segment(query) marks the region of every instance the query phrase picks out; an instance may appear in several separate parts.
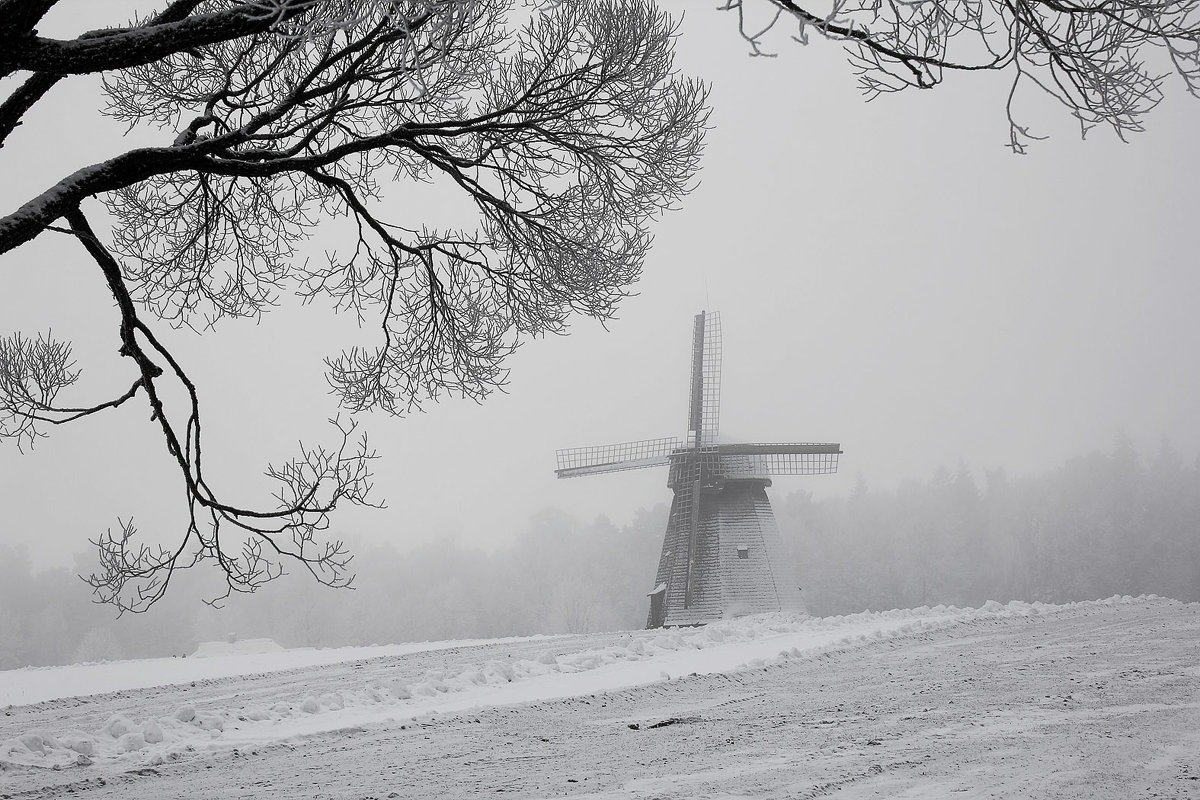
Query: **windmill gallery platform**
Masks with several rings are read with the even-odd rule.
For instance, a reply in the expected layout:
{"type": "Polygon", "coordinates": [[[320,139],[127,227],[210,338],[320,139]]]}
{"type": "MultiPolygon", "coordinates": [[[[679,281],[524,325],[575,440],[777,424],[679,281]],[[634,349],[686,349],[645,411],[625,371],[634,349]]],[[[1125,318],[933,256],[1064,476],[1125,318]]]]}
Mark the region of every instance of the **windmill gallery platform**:
{"type": "Polygon", "coordinates": [[[558,451],[556,475],[563,478],[668,465],[668,486],[674,494],[654,587],[651,593],[647,627],[697,625],[721,619],[756,613],[805,610],[794,566],[786,556],[766,490],[773,475],[826,474],[836,472],[841,448],[837,443],[782,443],[718,444],[722,342],[719,313],[704,311],[695,317],[691,363],[691,380],[687,435],[685,441],[672,437],[558,451]]]}

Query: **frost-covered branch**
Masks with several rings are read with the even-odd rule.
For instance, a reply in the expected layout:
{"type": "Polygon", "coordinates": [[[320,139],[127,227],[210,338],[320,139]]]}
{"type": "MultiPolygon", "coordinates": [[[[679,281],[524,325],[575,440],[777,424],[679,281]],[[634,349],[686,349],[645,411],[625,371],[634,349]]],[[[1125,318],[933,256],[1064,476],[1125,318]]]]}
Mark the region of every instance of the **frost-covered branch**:
{"type": "MultiPolygon", "coordinates": [[[[115,338],[136,372],[130,392],[87,413],[143,398],[181,480],[187,517],[182,534],[157,547],[144,543],[130,519],[97,539],[101,569],[89,579],[100,601],[142,611],[165,593],[173,570],[206,561],[219,565],[230,591],[250,591],[298,562],[324,584],[348,585],[347,556],[339,541],[321,543],[338,504],[372,504],[369,466],[375,455],[355,433],[357,421],[336,422],[342,441],[332,448],[310,448],[267,471],[278,487],[273,508],[235,502],[205,470],[201,391],[155,331],[161,324],[203,332],[229,318],[259,318],[289,296],[325,302],[368,325],[364,343],[328,357],[329,383],[345,411],[401,414],[449,394],[481,399],[506,381],[504,360],[524,337],[562,331],[571,313],[609,318],[638,275],[650,242],[649,223],[688,192],[698,165],[706,119],[705,86],[679,76],[672,63],[673,23],[648,0],[595,0],[530,9],[512,0],[244,0],[173,2],[155,18],[57,43],[31,36],[0,59],[0,65],[39,70],[0,107],[0,133],[43,95],[62,73],[102,69],[108,114],[161,140],[73,171],[0,220],[0,256],[49,231],[74,235],[116,302],[115,338]],[[395,182],[437,182],[475,207],[458,228],[435,229],[397,215],[386,194],[395,182]],[[354,232],[317,263],[305,257],[310,235],[327,226],[342,232],[348,220],[354,232]],[[113,227],[96,232],[83,210],[96,195],[107,205],[113,227]]],[[[30,444],[50,416],[55,388],[64,374],[13,385],[13,435],[30,444]]]]}
{"type": "Polygon", "coordinates": [[[1030,86],[1053,97],[1077,120],[1083,133],[1098,125],[1108,127],[1121,138],[1143,129],[1143,118],[1162,100],[1164,79],[1173,72],[1191,95],[1200,95],[1200,4],[1195,0],[1106,0],[1096,3],[1067,0],[918,0],[914,2],[881,2],[877,0],[833,0],[806,6],[792,0],[727,0],[722,8],[735,14],[739,31],[755,55],[771,55],[769,35],[780,30],[804,45],[812,33],[845,44],[867,98],[911,88],[932,89],[953,72],[1001,71],[1011,75],[1008,111],[1011,150],[1022,154],[1034,136],[1018,118],[1013,101],[1019,89],[1030,86]]]}

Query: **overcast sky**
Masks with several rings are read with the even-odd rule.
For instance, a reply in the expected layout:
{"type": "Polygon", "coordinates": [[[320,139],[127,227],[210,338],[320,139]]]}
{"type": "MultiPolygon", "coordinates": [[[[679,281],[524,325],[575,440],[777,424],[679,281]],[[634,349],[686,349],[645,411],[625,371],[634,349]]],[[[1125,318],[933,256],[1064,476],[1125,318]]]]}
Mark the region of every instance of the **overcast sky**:
{"type": "MultiPolygon", "coordinates": [[[[781,39],[777,59],[749,58],[729,15],[691,4],[678,45],[680,69],[711,82],[713,116],[698,189],[658,224],[643,278],[609,330],[580,318],[568,337],[528,342],[513,360],[509,389],[482,404],[449,400],[409,419],[362,418],[380,454],[376,484],[387,510],[342,514],[341,531],[394,541],[400,548],[448,535],[481,547],[507,543],[538,510],[551,505],[586,520],[603,513],[621,524],[638,509],[670,500],[663,469],[561,481],[553,476],[555,448],[684,434],[692,316],[705,307],[721,311],[724,331],[723,433],[741,441],[837,441],[844,446],[841,475],[776,480],[775,500],[800,487],[822,494],[846,492],[860,477],[877,490],[963,462],[980,472],[1003,466],[1010,475],[1035,474],[1126,435],[1145,452],[1166,435],[1188,461],[1200,451],[1200,361],[1195,355],[1200,278],[1194,265],[1200,105],[1170,83],[1167,99],[1127,145],[1101,129],[1082,141],[1069,116],[1032,94],[1017,106],[1028,125],[1052,137],[1021,158],[1006,151],[1005,83],[991,76],[954,76],[940,89],[864,102],[839,48],[820,41],[805,49],[781,39]]],[[[254,323],[225,323],[215,335],[171,337],[203,396],[210,481],[250,503],[260,496],[262,467],[293,453],[296,441],[327,438],[322,420],[337,413],[321,373],[321,359],[350,343],[374,344],[374,334],[318,306],[285,308],[254,323]]],[[[3,541],[25,543],[40,564],[58,563],[120,517],[134,516],[143,530],[175,532],[182,499],[177,473],[143,404],[60,429],[25,456],[0,444],[3,541]]],[[[75,400],[90,402],[132,382],[132,367],[117,356],[116,313],[93,264],[61,237],[46,236],[1,258],[0,332],[47,330],[74,341],[84,377],[75,400]]],[[[6,213],[71,171],[124,149],[120,127],[93,113],[101,101],[96,82],[85,77],[60,85],[0,152],[0,209],[6,213]]],[[[68,33],[118,21],[139,4],[65,0],[47,30],[68,33]]]]}

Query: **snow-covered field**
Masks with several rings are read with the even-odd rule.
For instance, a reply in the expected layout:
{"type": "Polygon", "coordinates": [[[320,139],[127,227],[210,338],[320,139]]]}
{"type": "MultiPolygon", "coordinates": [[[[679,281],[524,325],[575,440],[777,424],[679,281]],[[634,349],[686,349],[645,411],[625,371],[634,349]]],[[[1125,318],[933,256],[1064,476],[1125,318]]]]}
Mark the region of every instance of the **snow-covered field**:
{"type": "Polygon", "coordinates": [[[586,796],[599,798],[883,796],[894,797],[1200,797],[1200,607],[1154,598],[1113,598],[1064,606],[990,603],[977,610],[939,607],[825,618],[758,616],[692,629],[162,659],[0,672],[0,797],[112,796],[118,797],[253,797],[271,787],[287,797],[451,797],[507,791],[521,797],[586,796]]]}

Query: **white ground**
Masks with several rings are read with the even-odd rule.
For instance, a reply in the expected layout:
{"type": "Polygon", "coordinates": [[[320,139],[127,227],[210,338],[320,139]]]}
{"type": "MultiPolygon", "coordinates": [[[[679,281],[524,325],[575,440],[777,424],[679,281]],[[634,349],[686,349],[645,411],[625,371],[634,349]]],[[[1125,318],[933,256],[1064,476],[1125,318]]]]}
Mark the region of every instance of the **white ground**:
{"type": "Polygon", "coordinates": [[[695,629],[170,659],[0,672],[0,797],[103,797],[310,797],[315,798],[462,797],[507,792],[520,797],[659,798],[806,797],[1200,797],[1200,607],[1158,599],[1115,599],[1065,606],[993,603],[975,611],[941,607],[823,619],[756,617],[695,629]]]}

